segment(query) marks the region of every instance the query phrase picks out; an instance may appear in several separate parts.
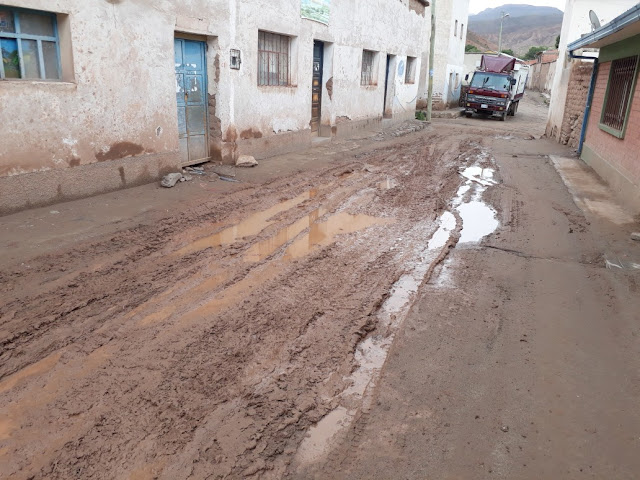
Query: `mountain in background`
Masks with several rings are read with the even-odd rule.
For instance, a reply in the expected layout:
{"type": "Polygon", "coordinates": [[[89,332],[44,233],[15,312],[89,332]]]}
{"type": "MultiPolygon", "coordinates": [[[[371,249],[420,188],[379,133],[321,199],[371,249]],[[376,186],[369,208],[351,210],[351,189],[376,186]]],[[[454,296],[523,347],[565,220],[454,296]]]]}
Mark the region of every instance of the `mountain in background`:
{"type": "Polygon", "coordinates": [[[468,34],[472,32],[481,39],[485,39],[487,44],[498,44],[501,12],[509,13],[509,17],[505,18],[503,25],[502,49],[511,49],[519,56],[523,55],[533,46],[541,46],[554,47],[556,38],[561,32],[563,12],[557,8],[551,7],[524,5],[507,4],[500,7],[485,10],[475,15],[469,16],[468,34]]]}

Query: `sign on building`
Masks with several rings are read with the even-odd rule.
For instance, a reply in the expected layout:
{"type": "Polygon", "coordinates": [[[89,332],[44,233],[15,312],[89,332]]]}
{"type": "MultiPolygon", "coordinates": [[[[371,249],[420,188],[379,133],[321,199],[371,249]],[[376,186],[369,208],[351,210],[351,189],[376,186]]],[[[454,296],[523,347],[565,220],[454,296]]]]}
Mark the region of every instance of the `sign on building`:
{"type": "Polygon", "coordinates": [[[306,18],[312,20],[328,25],[329,24],[330,10],[330,4],[331,0],[301,0],[301,14],[302,18],[306,18]]]}

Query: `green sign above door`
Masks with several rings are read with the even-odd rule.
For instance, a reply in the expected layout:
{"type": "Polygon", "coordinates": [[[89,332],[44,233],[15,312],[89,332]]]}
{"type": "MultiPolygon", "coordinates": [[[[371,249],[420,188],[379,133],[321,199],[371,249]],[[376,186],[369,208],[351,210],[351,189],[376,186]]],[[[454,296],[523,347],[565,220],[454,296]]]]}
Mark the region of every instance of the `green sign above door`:
{"type": "Polygon", "coordinates": [[[301,0],[301,14],[302,18],[313,20],[327,25],[329,24],[330,10],[330,4],[331,0],[301,0]]]}

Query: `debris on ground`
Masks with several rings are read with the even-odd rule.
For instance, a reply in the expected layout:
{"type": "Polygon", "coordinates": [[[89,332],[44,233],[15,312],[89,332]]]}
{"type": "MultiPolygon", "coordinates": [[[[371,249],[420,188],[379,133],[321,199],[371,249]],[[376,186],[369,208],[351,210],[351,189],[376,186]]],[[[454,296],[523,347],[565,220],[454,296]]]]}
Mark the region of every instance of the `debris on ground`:
{"type": "Polygon", "coordinates": [[[205,175],[205,171],[203,167],[185,167],[185,169],[183,169],[183,173],[195,174],[196,175],[205,175]]]}
{"type": "Polygon", "coordinates": [[[240,180],[238,180],[234,178],[221,175],[219,175],[218,178],[223,181],[230,182],[240,183],[240,180]]]}
{"type": "Polygon", "coordinates": [[[258,163],[254,157],[252,156],[246,155],[242,155],[237,159],[236,164],[237,167],[254,167],[258,165],[258,163]]]}
{"type": "Polygon", "coordinates": [[[217,164],[212,166],[211,170],[215,173],[220,176],[231,177],[236,177],[236,169],[235,165],[229,165],[217,164]]]}
{"type": "Polygon", "coordinates": [[[636,241],[640,241],[640,232],[635,232],[631,233],[631,239],[636,241]]]}
{"type": "Polygon", "coordinates": [[[161,185],[162,186],[166,188],[171,188],[175,186],[177,182],[181,180],[183,176],[181,173],[171,173],[166,175],[162,178],[161,185]]]}

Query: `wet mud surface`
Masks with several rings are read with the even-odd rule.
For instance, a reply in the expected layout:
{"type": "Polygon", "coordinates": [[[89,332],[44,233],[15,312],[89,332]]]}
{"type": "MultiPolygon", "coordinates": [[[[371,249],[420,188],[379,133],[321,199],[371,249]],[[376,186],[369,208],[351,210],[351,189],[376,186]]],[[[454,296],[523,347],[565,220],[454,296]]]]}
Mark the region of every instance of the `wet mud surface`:
{"type": "MultiPolygon", "coordinates": [[[[577,265],[593,273],[602,260],[600,248],[589,240],[589,224],[565,192],[546,199],[548,210],[527,209],[544,185],[561,188],[547,156],[556,147],[527,148],[543,126],[544,108],[526,103],[512,122],[468,119],[438,122],[426,128],[405,127],[336,147],[326,165],[207,196],[195,205],[163,216],[158,220],[71,243],[42,255],[4,261],[0,280],[0,477],[17,479],[360,478],[482,478],[496,471],[478,445],[507,448],[492,437],[506,434],[493,424],[517,430],[517,409],[504,414],[502,392],[510,381],[526,391],[536,379],[527,375],[535,356],[554,355],[534,340],[530,321],[509,322],[579,276],[564,271],[551,287],[530,291],[537,275],[551,274],[547,265],[577,265]],[[460,412],[492,421],[478,431],[458,418],[460,412]],[[511,362],[516,365],[505,381],[491,367],[511,362]],[[515,154],[526,158],[527,171],[516,168],[515,154]],[[470,455],[463,452],[467,436],[473,444],[470,455]],[[474,254],[480,247],[491,256],[479,258],[474,254]],[[514,339],[515,347],[504,348],[505,338],[514,339]],[[519,189],[529,182],[532,190],[525,195],[519,189]],[[565,229],[573,236],[558,242],[565,229]]],[[[535,318],[552,326],[553,301],[535,318]]],[[[506,468],[502,450],[498,452],[504,479],[518,470],[506,468]]],[[[603,280],[584,289],[613,288],[603,280]]],[[[549,360],[545,374],[558,374],[549,360]]],[[[547,329],[544,340],[555,338],[547,329]]]]}
{"type": "Polygon", "coordinates": [[[21,478],[216,478],[258,475],[277,478],[284,475],[308,429],[337,408],[357,409],[369,377],[362,376],[363,389],[340,396],[356,383],[351,376],[357,368],[358,345],[379,327],[378,313],[395,282],[415,267],[416,256],[438,228],[438,219],[463,181],[458,169],[472,165],[482,149],[476,141],[443,137],[430,128],[397,138],[378,137],[370,147],[345,153],[327,169],[296,175],[214,199],[152,225],[145,225],[2,268],[1,282],[0,447],[2,477],[21,478]]]}

